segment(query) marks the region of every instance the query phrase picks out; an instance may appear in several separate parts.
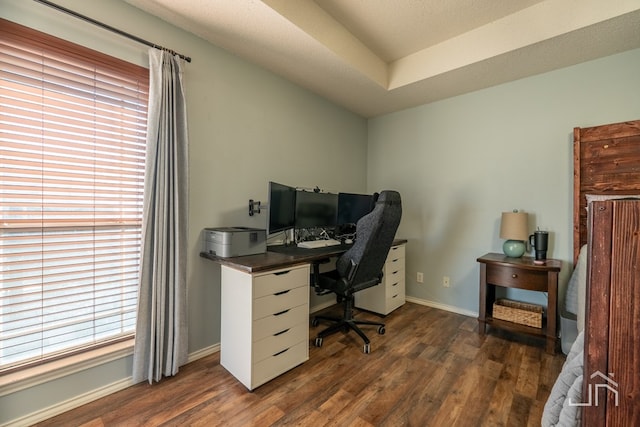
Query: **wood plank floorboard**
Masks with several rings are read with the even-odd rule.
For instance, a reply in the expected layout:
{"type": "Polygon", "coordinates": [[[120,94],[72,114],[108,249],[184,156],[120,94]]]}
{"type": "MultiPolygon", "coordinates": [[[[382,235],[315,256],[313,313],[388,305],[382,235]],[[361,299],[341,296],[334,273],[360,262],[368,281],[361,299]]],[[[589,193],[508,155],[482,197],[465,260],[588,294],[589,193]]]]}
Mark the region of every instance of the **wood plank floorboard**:
{"type": "MultiPolygon", "coordinates": [[[[458,426],[539,426],[544,404],[565,360],[563,354],[547,355],[542,340],[492,329],[480,337],[476,319],[412,303],[407,303],[384,318],[386,334],[378,335],[375,327],[363,327],[371,341],[371,354],[364,354],[362,340],[354,333],[338,333],[325,338],[321,348],[313,346],[315,335],[323,326],[310,327],[309,361],[250,392],[220,365],[218,352],[182,367],[179,374],[153,385],[141,383],[37,424],[38,427],[59,426],[99,427],[104,426],[458,426]]],[[[381,316],[356,310],[356,318],[379,320],[381,316]]],[[[326,309],[322,314],[338,314],[339,306],[326,309]]]]}

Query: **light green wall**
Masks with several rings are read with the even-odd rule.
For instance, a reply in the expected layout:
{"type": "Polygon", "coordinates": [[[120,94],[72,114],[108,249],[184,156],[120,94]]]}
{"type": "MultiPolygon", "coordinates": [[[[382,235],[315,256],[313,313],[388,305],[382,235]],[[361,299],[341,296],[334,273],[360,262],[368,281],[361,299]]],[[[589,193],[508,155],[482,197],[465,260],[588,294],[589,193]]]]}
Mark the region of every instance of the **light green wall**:
{"type": "MultiPolygon", "coordinates": [[[[572,152],[573,128],[640,119],[640,49],[594,61],[369,120],[368,161],[368,185],[370,189],[386,186],[398,189],[403,197],[403,218],[398,234],[408,239],[406,264],[407,295],[442,305],[470,314],[478,311],[478,267],[476,259],[488,251],[501,252],[502,241],[498,237],[501,212],[517,208],[529,213],[529,227],[532,232],[538,227],[551,233],[549,256],[565,261],[561,280],[563,289],[571,269],[572,251],[572,152]],[[442,287],[442,276],[451,276],[451,288],[442,287]],[[424,284],[416,284],[416,272],[424,272],[424,284]]],[[[524,291],[512,297],[545,304],[546,300],[539,294],[528,294],[524,291]]]]}
{"type": "MultiPolygon", "coordinates": [[[[366,120],[339,107],[263,69],[253,65],[118,0],[57,0],[56,3],[192,57],[193,62],[185,66],[186,91],[188,100],[190,155],[188,288],[189,354],[217,345],[220,339],[220,268],[214,263],[199,257],[201,230],[206,227],[239,225],[266,228],[267,211],[253,217],[248,217],[248,199],[267,201],[268,180],[301,187],[318,187],[332,191],[362,192],[366,190],[366,120]]],[[[0,16],[146,66],[147,47],[109,33],[31,1],[19,0],[0,0],[0,16]]],[[[126,357],[96,368],[11,394],[0,396],[0,424],[65,401],[77,395],[117,383],[131,376],[131,357],[126,357]]]]}

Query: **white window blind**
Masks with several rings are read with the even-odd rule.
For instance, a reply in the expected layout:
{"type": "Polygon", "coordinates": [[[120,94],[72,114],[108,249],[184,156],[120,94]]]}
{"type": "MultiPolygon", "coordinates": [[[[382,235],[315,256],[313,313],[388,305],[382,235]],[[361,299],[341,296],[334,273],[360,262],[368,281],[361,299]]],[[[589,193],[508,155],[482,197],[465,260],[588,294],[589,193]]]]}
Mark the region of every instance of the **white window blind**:
{"type": "Polygon", "coordinates": [[[148,86],[148,70],[4,20],[0,22],[0,371],[83,350],[131,336],[134,331],[142,215],[148,86]]]}

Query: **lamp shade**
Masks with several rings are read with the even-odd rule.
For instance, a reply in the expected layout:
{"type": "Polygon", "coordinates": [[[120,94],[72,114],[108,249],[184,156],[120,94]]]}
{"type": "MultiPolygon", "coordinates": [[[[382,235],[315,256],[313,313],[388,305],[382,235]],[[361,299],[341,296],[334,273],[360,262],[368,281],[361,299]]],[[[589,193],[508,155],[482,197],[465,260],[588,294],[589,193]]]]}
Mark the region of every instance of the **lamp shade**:
{"type": "Polygon", "coordinates": [[[513,212],[503,212],[501,217],[500,238],[504,239],[526,241],[528,240],[528,213],[515,211],[513,212]]]}
{"type": "Polygon", "coordinates": [[[500,238],[506,239],[503,245],[503,251],[506,256],[518,258],[522,256],[526,250],[526,242],[528,239],[528,215],[529,214],[515,210],[512,212],[503,212],[502,214],[500,232],[500,238]]]}

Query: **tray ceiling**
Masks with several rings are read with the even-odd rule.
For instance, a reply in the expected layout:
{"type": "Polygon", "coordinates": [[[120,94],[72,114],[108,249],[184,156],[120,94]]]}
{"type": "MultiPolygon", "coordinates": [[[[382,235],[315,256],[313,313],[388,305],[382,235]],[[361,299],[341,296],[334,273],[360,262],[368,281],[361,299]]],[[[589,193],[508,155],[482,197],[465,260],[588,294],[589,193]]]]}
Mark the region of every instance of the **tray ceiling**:
{"type": "Polygon", "coordinates": [[[598,0],[445,0],[179,0],[124,0],[128,3],[198,36],[236,55],[261,66],[364,117],[372,117],[431,102],[640,47],[640,0],[617,0],[613,2],[598,0]]]}

